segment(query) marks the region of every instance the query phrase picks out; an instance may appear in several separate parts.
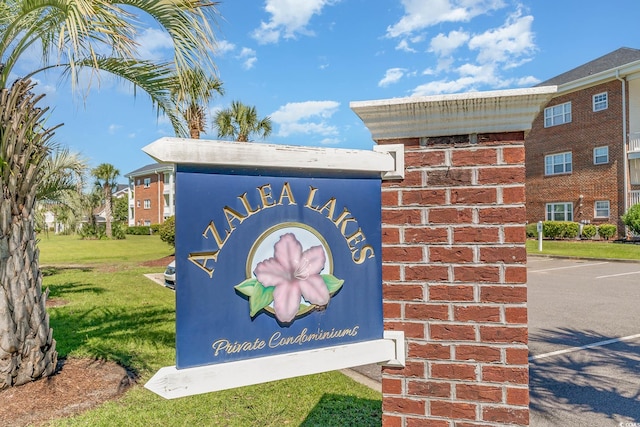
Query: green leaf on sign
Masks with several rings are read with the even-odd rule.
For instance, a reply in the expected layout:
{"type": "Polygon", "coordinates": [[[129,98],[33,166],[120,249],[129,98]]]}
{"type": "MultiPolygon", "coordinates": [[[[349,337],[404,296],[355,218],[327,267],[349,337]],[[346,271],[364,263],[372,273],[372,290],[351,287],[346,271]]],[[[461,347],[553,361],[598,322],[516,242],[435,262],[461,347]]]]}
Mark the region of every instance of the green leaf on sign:
{"type": "Polygon", "coordinates": [[[330,274],[322,274],[321,276],[323,279],[328,290],[330,294],[332,294],[338,291],[342,286],[344,282],[344,280],[339,279],[334,276],[330,274]]]}
{"type": "Polygon", "coordinates": [[[255,285],[260,283],[254,278],[250,278],[233,287],[241,293],[247,296],[251,297],[253,293],[255,285]]]}
{"type": "Polygon", "coordinates": [[[250,308],[250,316],[253,317],[261,310],[269,305],[273,300],[273,292],[275,288],[272,286],[268,287],[264,287],[261,283],[256,281],[252,294],[249,298],[250,308]]]}

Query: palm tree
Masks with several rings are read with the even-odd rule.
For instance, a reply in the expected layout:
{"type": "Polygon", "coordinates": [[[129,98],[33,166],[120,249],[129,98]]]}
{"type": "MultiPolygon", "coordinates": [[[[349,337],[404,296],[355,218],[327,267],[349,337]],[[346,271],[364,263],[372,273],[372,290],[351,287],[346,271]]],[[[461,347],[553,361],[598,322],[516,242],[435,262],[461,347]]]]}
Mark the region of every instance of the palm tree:
{"type": "MultiPolygon", "coordinates": [[[[62,223],[66,230],[79,213],[78,201],[82,197],[83,181],[84,175],[87,169],[87,161],[78,154],[56,145],[51,147],[52,152],[46,157],[41,166],[41,180],[36,193],[36,202],[38,206],[38,213],[44,213],[44,209],[54,212],[57,223],[62,223]]],[[[44,228],[44,220],[38,221],[43,215],[37,215],[36,219],[40,228],[44,228]]]]}
{"type": "Polygon", "coordinates": [[[218,111],[215,117],[215,121],[218,132],[218,136],[222,138],[229,137],[239,142],[249,142],[251,134],[257,134],[264,139],[270,135],[272,131],[272,126],[270,117],[266,117],[258,120],[256,108],[253,106],[248,106],[238,101],[233,101],[230,108],[218,111]]]}
{"type": "Polygon", "coordinates": [[[206,108],[216,92],[223,97],[224,93],[222,82],[217,78],[208,76],[200,69],[193,68],[183,71],[181,79],[184,85],[176,85],[172,91],[172,96],[188,127],[190,137],[194,139],[199,139],[201,133],[205,131],[206,126],[207,112],[206,108]]]}
{"type": "MultiPolygon", "coordinates": [[[[149,95],[154,105],[169,117],[178,136],[187,134],[171,93],[176,84],[184,85],[181,71],[197,66],[207,70],[215,70],[209,53],[214,47],[214,39],[210,24],[217,16],[217,2],[206,0],[170,0],[156,1],[122,0],[117,3],[109,0],[5,0],[0,3],[0,195],[0,344],[0,389],[24,383],[53,374],[57,361],[54,339],[45,308],[46,293],[42,294],[42,282],[34,223],[34,207],[43,176],[41,167],[50,152],[50,140],[57,126],[46,127],[46,109],[37,106],[42,97],[34,95],[31,77],[46,70],[58,71],[76,87],[82,70],[95,70],[107,72],[130,82],[149,95]],[[137,41],[141,13],[152,18],[173,39],[174,57],[168,61],[155,61],[139,58],[137,41]],[[15,80],[20,59],[32,56],[35,48],[41,49],[39,66],[15,80]]],[[[90,74],[89,88],[100,72],[90,74]]]]}
{"type": "Polygon", "coordinates": [[[96,179],[95,188],[102,191],[102,201],[105,207],[105,233],[108,238],[112,238],[112,229],[111,225],[112,217],[112,194],[117,185],[117,178],[121,172],[112,165],[107,163],[102,163],[92,170],[92,174],[96,179]]]}

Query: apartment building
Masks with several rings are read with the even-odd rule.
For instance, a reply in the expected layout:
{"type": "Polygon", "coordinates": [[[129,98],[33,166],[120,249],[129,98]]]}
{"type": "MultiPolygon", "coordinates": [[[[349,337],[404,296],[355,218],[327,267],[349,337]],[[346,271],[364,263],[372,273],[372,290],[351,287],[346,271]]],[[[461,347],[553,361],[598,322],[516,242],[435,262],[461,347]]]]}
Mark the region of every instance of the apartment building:
{"type": "Polygon", "coordinates": [[[624,237],[624,225],[619,218],[630,206],[640,202],[640,49],[621,48],[541,83],[537,86],[558,86],[558,92],[534,122],[526,140],[526,193],[527,221],[532,222],[548,220],[562,220],[596,224],[609,223],[617,225],[620,237],[624,237]]]}
{"type": "Polygon", "coordinates": [[[135,170],[125,175],[129,180],[129,226],[159,224],[175,213],[175,166],[171,164],[154,163],[135,170]]]}

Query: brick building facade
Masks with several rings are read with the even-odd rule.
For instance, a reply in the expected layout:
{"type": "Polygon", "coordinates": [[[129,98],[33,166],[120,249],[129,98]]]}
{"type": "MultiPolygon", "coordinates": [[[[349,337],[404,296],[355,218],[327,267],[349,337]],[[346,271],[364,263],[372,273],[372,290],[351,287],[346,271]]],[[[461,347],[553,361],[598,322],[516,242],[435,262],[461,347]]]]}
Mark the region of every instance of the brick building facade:
{"type": "Polygon", "coordinates": [[[596,224],[609,223],[617,225],[620,236],[624,236],[624,225],[619,218],[628,207],[640,201],[640,179],[637,175],[640,166],[634,157],[640,154],[640,144],[633,143],[640,130],[640,111],[635,111],[640,103],[640,50],[623,48],[544,82],[539,86],[558,85],[558,92],[535,121],[526,139],[526,175],[527,221],[565,220],[596,224]]]}
{"type": "Polygon", "coordinates": [[[175,211],[175,169],[173,165],[156,163],[145,166],[125,175],[129,180],[129,225],[134,226],[158,224],[163,223],[165,219],[173,215],[175,211]]]}

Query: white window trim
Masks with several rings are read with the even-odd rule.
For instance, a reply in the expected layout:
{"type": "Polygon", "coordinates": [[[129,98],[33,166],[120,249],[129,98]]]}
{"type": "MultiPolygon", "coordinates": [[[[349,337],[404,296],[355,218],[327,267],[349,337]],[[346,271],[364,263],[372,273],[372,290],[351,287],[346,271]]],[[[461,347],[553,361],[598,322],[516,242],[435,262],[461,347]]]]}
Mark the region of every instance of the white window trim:
{"type": "Polygon", "coordinates": [[[144,182],[144,188],[149,188],[151,183],[151,178],[145,178],[143,182],[144,182]]]}
{"type": "Polygon", "coordinates": [[[572,122],[571,101],[564,103],[545,108],[544,111],[544,128],[565,124],[572,122]],[[562,107],[562,114],[554,114],[554,109],[557,109],[558,107],[562,107]],[[562,118],[562,121],[555,122],[554,118],[562,118]],[[550,121],[548,124],[548,119],[550,121]]]}
{"type": "Polygon", "coordinates": [[[592,100],[592,104],[593,112],[603,111],[604,110],[608,109],[608,92],[604,92],[593,95],[592,100]],[[597,103],[596,98],[601,96],[604,96],[604,100],[598,101],[597,103]],[[595,107],[600,104],[604,104],[604,106],[599,108],[595,107]]]}
{"type": "MultiPolygon", "coordinates": [[[[569,202],[556,202],[552,203],[546,203],[545,206],[545,219],[548,221],[561,221],[554,218],[549,218],[549,207],[551,206],[560,205],[564,205],[565,209],[564,213],[565,219],[562,221],[573,221],[573,203],[569,202]],[[567,219],[567,206],[571,206],[571,218],[567,219]]],[[[551,213],[553,216],[553,210],[552,208],[551,213]]]]}
{"type": "Polygon", "coordinates": [[[144,202],[144,209],[151,209],[151,200],[149,199],[145,199],[144,202]]]}
{"type": "Polygon", "coordinates": [[[573,170],[572,165],[573,160],[571,151],[567,152],[557,153],[545,155],[544,160],[544,175],[547,176],[559,175],[572,173],[573,170]],[[547,170],[547,158],[553,158],[557,156],[563,156],[563,163],[561,163],[563,166],[563,172],[555,172],[554,169],[555,163],[551,163],[551,170],[550,174],[547,170]],[[571,155],[570,163],[565,161],[567,154],[571,155]],[[567,170],[567,163],[569,166],[569,170],[567,170]]]}
{"type": "Polygon", "coordinates": [[[610,206],[610,201],[608,200],[596,200],[594,203],[594,218],[609,218],[611,213],[610,206]],[[606,203],[607,205],[607,214],[606,216],[600,215],[598,215],[598,211],[597,204],[600,203],[606,203]]]}
{"type": "Polygon", "coordinates": [[[593,150],[593,164],[596,165],[608,164],[609,162],[609,153],[608,146],[601,146],[599,147],[595,147],[593,150]],[[598,162],[596,161],[597,157],[596,154],[596,150],[600,149],[604,149],[602,148],[606,148],[606,162],[598,162]]]}

